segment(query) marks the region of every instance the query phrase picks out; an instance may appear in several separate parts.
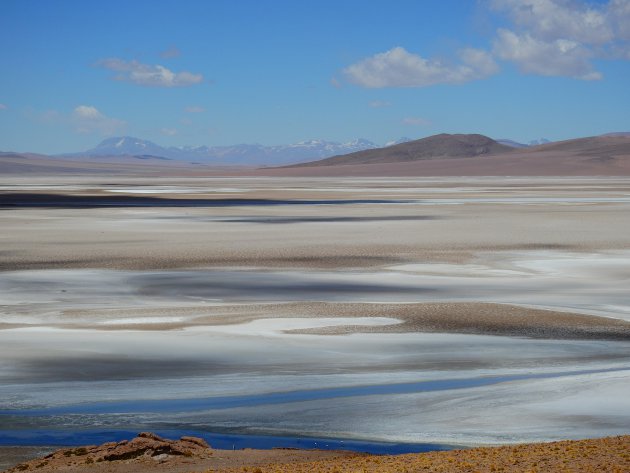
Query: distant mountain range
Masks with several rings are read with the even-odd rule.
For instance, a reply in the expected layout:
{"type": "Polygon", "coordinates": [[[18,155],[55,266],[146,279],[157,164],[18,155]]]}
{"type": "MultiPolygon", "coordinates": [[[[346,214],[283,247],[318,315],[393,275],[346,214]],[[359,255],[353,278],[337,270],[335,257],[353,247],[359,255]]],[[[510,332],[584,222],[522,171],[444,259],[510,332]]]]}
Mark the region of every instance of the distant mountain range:
{"type": "Polygon", "coordinates": [[[348,143],[309,141],[285,146],[239,145],[227,147],[161,147],[152,142],[130,137],[109,138],[92,150],[59,156],[51,156],[28,153],[0,152],[0,174],[101,174],[114,173],[170,175],[218,175],[224,173],[231,175],[310,176],[506,176],[576,176],[581,175],[630,176],[630,132],[616,132],[603,135],[535,145],[523,145],[506,140],[497,140],[478,134],[440,134],[417,140],[388,143],[380,148],[366,140],[358,140],[348,143]],[[239,164],[246,165],[240,169],[234,168],[239,164]]]}
{"type": "MultiPolygon", "coordinates": [[[[143,158],[161,158],[196,163],[222,165],[253,165],[258,166],[277,165],[283,165],[326,158],[331,156],[378,148],[378,145],[368,140],[360,139],[344,143],[320,140],[310,140],[288,145],[266,146],[258,144],[242,144],[230,146],[168,147],[162,147],[150,141],[128,136],[108,138],[93,148],[83,152],[75,153],[67,153],[60,156],[67,157],[79,156],[96,157],[105,157],[128,156],[143,158]]],[[[403,138],[390,144],[394,144],[410,140],[403,138]]]]}
{"type": "Polygon", "coordinates": [[[497,139],[496,141],[501,144],[515,148],[526,148],[531,146],[535,146],[543,144],[551,143],[551,141],[545,138],[541,138],[537,140],[532,140],[526,144],[518,142],[508,139],[497,139]]]}
{"type": "MultiPolygon", "coordinates": [[[[80,152],[65,153],[57,156],[65,158],[86,157],[98,159],[118,157],[130,157],[149,160],[153,159],[181,161],[190,163],[226,166],[281,166],[308,162],[367,150],[380,149],[380,146],[366,139],[358,139],[344,143],[322,140],[309,140],[287,145],[266,146],[258,144],[240,144],[228,146],[200,146],[164,147],[150,141],[129,136],[107,138],[93,148],[80,152]]],[[[511,148],[523,148],[549,142],[543,139],[524,144],[507,139],[495,141],[511,148]]],[[[387,148],[414,141],[410,138],[403,137],[386,143],[382,148],[387,148]]]]}

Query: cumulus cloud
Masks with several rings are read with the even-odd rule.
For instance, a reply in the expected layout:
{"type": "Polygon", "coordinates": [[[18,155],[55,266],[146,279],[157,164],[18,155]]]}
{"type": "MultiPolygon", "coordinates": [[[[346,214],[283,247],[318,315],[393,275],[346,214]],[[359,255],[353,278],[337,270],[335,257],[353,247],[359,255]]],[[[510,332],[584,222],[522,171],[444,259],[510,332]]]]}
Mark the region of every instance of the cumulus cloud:
{"type": "Polygon", "coordinates": [[[402,120],[402,124],[406,125],[417,126],[427,126],[432,125],[430,121],[424,118],[418,117],[407,117],[402,120]]]}
{"type": "Polygon", "coordinates": [[[80,133],[89,133],[98,132],[105,135],[115,134],[127,125],[124,121],[113,118],[107,117],[94,107],[89,105],[79,105],[74,110],[72,114],[72,120],[75,126],[76,131],[80,133]]]}
{"type": "Polygon", "coordinates": [[[592,54],[589,50],[579,43],[568,39],[558,39],[546,41],[535,38],[528,33],[520,35],[505,29],[499,29],[494,45],[494,50],[499,58],[515,62],[522,72],[548,76],[566,76],[586,80],[598,80],[602,78],[601,73],[595,71],[590,61],[592,54]]]}
{"type": "Polygon", "coordinates": [[[493,0],[492,4],[495,9],[505,11],[516,25],[525,29],[538,39],[551,41],[561,38],[593,44],[603,44],[612,40],[614,36],[613,28],[609,21],[606,9],[601,7],[597,8],[582,2],[571,0],[493,0]]]}
{"type": "MultiPolygon", "coordinates": [[[[630,41],[630,0],[612,0],[608,6],[608,16],[609,20],[612,25],[614,32],[618,40],[630,41]]],[[[630,57],[629,53],[628,57],[630,57]]]]}
{"type": "Polygon", "coordinates": [[[131,82],[140,86],[159,87],[181,87],[190,86],[202,82],[203,78],[202,74],[196,74],[185,71],[179,72],[174,72],[161,65],[153,65],[143,64],[135,60],[127,61],[116,58],[109,58],[98,61],[97,65],[117,73],[113,78],[117,80],[131,82]]]}
{"type": "Polygon", "coordinates": [[[399,87],[424,87],[439,84],[458,84],[487,77],[497,72],[499,68],[488,52],[470,48],[460,51],[461,64],[450,64],[434,59],[426,59],[418,55],[411,53],[399,46],[367,58],[349,66],[343,71],[345,76],[351,83],[368,88],[399,87]]]}
{"type": "Polygon", "coordinates": [[[185,107],[184,111],[187,113],[201,113],[205,111],[205,108],[200,106],[192,105],[194,106],[189,106],[185,107]]]}
{"type": "Polygon", "coordinates": [[[499,29],[494,44],[494,53],[500,58],[514,62],[522,72],[545,75],[564,76],[587,80],[602,79],[602,74],[596,70],[592,61],[596,59],[630,59],[630,0],[610,0],[606,3],[597,4],[574,0],[490,0],[491,7],[497,11],[505,13],[514,25],[510,28],[499,29]]]}
{"type": "Polygon", "coordinates": [[[343,69],[344,77],[353,84],[368,88],[397,87],[424,87],[439,84],[459,84],[491,76],[500,70],[494,58],[514,63],[524,73],[552,76],[562,76],[585,80],[598,80],[603,78],[602,72],[597,71],[594,61],[601,59],[630,60],[630,0],[609,0],[605,3],[581,0],[483,0],[494,11],[503,14],[508,20],[508,25],[498,29],[492,43],[492,51],[470,48],[459,51],[459,61],[453,63],[414,54],[399,46],[364,59],[343,69]]]}

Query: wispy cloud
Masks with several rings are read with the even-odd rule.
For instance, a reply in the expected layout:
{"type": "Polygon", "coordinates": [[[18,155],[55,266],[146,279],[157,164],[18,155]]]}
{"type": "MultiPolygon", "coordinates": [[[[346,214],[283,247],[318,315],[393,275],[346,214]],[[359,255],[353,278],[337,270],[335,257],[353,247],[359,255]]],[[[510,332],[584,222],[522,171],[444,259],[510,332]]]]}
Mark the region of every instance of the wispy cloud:
{"type": "Polygon", "coordinates": [[[368,88],[401,87],[424,87],[439,84],[459,84],[487,77],[497,72],[499,68],[487,51],[469,48],[459,51],[460,62],[455,64],[446,63],[436,59],[426,59],[418,55],[411,53],[399,46],[367,58],[349,66],[343,71],[347,80],[354,84],[368,88]]]}
{"type": "Polygon", "coordinates": [[[77,132],[82,133],[89,133],[98,132],[105,135],[115,134],[127,125],[124,121],[108,117],[103,114],[95,107],[88,105],[79,105],[74,110],[71,118],[77,132]]]}
{"type": "Polygon", "coordinates": [[[181,51],[176,47],[174,46],[170,46],[169,48],[165,50],[160,53],[160,57],[167,59],[178,57],[181,55],[181,51]]]}
{"type": "Polygon", "coordinates": [[[127,61],[117,58],[109,58],[98,61],[97,65],[117,73],[112,79],[116,80],[130,82],[140,86],[157,87],[184,87],[194,85],[202,82],[204,77],[200,74],[196,74],[186,71],[178,72],[174,72],[161,65],[153,65],[143,64],[135,60],[127,61]]]}
{"type": "Polygon", "coordinates": [[[383,108],[391,106],[391,103],[387,101],[375,100],[368,103],[371,108],[383,108]]]}
{"type": "Polygon", "coordinates": [[[187,113],[200,113],[205,112],[205,108],[201,106],[193,105],[191,106],[189,106],[185,107],[184,111],[187,113]]]}
{"type": "Polygon", "coordinates": [[[56,110],[49,110],[37,111],[32,115],[37,121],[48,124],[56,124],[63,123],[68,121],[68,117],[56,110]]]}
{"type": "Polygon", "coordinates": [[[161,134],[167,136],[174,136],[178,134],[178,130],[174,128],[162,128],[160,131],[161,134]]]}
{"type": "Polygon", "coordinates": [[[430,121],[424,118],[418,117],[406,117],[400,122],[405,125],[416,126],[422,126],[422,127],[431,125],[430,121]]]}

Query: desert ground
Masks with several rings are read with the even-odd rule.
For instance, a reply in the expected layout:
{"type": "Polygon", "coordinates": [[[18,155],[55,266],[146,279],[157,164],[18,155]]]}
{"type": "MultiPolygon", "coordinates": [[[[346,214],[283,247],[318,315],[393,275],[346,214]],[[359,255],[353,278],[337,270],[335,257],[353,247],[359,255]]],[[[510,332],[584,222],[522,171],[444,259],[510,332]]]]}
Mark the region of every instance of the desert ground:
{"type": "Polygon", "coordinates": [[[58,472],[130,473],[146,471],[172,473],[241,473],[245,472],[262,473],[346,473],[367,472],[382,473],[421,472],[464,473],[483,471],[526,472],[600,472],[623,473],[630,469],[630,435],[593,439],[488,447],[398,455],[373,455],[341,451],[280,449],[264,450],[245,449],[236,451],[211,449],[202,439],[185,437],[180,440],[165,439],[150,433],[142,433],[133,439],[93,446],[58,449],[40,458],[18,464],[7,472],[36,471],[43,473],[58,472]]]}
{"type": "Polygon", "coordinates": [[[629,434],[630,414],[630,179],[621,177],[506,177],[380,178],[245,176],[217,177],[7,176],[0,186],[0,441],[5,447],[95,444],[124,438],[141,431],[154,431],[167,436],[198,435],[219,448],[272,446],[366,450],[388,452],[601,437],[629,434]]]}

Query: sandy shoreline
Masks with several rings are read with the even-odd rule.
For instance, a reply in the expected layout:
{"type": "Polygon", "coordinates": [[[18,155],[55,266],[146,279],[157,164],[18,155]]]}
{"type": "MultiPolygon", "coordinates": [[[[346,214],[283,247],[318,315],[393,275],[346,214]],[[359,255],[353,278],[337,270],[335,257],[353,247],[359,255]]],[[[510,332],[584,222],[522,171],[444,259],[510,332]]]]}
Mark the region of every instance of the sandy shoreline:
{"type": "MultiPolygon", "coordinates": [[[[306,329],[287,329],[284,333],[293,334],[338,335],[357,333],[406,333],[417,332],[454,333],[511,336],[548,339],[630,340],[630,322],[612,318],[516,306],[507,304],[442,302],[418,304],[414,303],[402,304],[306,302],[302,303],[231,305],[215,307],[162,309],[162,312],[180,319],[172,322],[161,322],[169,316],[154,317],[156,310],[146,309],[134,309],[97,311],[115,321],[99,324],[85,324],[80,321],[82,313],[76,313],[80,320],[76,323],[58,323],[53,326],[62,329],[95,330],[117,331],[121,330],[160,331],[242,324],[261,319],[294,317],[299,318],[309,317],[319,319],[328,317],[341,318],[385,317],[395,319],[401,322],[378,325],[357,324],[351,323],[326,327],[306,329]],[[115,319],[117,313],[123,313],[130,319],[115,319]]],[[[27,328],[37,326],[32,324],[0,323],[0,330],[27,328]]]]}

